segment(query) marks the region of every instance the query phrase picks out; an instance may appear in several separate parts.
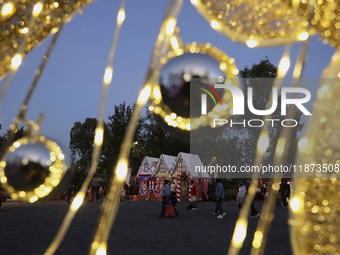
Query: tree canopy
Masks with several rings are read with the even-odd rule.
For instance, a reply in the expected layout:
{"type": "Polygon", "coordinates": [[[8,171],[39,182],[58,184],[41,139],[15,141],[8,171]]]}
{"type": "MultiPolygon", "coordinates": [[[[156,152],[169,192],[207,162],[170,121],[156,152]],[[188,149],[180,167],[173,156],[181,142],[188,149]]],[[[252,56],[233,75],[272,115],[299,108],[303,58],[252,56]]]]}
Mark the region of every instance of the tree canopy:
{"type": "MultiPolygon", "coordinates": [[[[162,154],[177,155],[179,151],[188,152],[190,151],[189,143],[175,137],[168,131],[164,129],[158,124],[150,113],[147,110],[145,115],[140,117],[132,144],[129,159],[129,164],[132,169],[132,174],[136,174],[144,156],[158,157],[162,154]]],[[[110,177],[117,162],[124,137],[135,106],[134,104],[128,106],[125,102],[121,104],[114,106],[113,114],[109,116],[104,126],[104,138],[96,175],[110,177]]],[[[83,122],[75,122],[70,133],[70,146],[71,152],[75,159],[77,168],[77,173],[74,182],[78,184],[83,181],[90,166],[94,144],[93,144],[97,120],[92,118],[88,118],[83,122]]]]}

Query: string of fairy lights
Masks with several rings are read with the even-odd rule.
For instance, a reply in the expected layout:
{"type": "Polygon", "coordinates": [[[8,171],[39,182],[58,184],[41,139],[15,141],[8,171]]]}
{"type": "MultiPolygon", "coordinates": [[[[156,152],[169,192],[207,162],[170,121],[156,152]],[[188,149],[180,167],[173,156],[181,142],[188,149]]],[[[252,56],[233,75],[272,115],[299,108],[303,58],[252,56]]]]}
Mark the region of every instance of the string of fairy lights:
{"type": "MultiPolygon", "coordinates": [[[[39,126],[41,122],[26,121],[25,114],[28,102],[38,82],[41,73],[59,35],[61,26],[94,0],[68,1],[67,3],[50,0],[41,1],[33,0],[22,1],[12,0],[6,2],[1,8],[1,30],[5,38],[0,43],[0,78],[7,74],[6,80],[0,94],[0,107],[8,88],[24,56],[50,34],[57,33],[54,38],[40,66],[17,118],[9,130],[15,132],[21,120],[32,133],[9,145],[0,162],[0,180],[6,190],[10,193],[12,198],[19,198],[32,203],[48,195],[62,180],[68,166],[64,161],[65,156],[57,144],[41,135],[39,126]],[[39,144],[49,151],[48,175],[43,182],[31,190],[24,190],[12,187],[6,174],[7,158],[12,153],[29,144],[39,144]]],[[[325,42],[339,49],[340,43],[340,22],[337,18],[340,10],[338,1],[310,0],[275,1],[215,0],[191,0],[191,2],[206,19],[213,29],[233,40],[246,44],[249,48],[286,45],[273,86],[278,90],[290,66],[290,55],[291,43],[303,41],[294,69],[295,86],[299,86],[299,80],[302,75],[310,36],[319,33],[325,42]]],[[[179,35],[179,28],[175,26],[184,0],[171,0],[157,38],[151,61],[123,142],[117,164],[113,170],[114,176],[109,188],[107,199],[103,204],[98,224],[90,250],[90,255],[103,255],[107,253],[107,241],[119,207],[118,201],[127,171],[129,155],[141,108],[150,100],[149,110],[160,117],[170,127],[187,132],[209,125],[209,120],[219,118],[231,119],[232,101],[225,105],[215,107],[205,116],[190,119],[175,112],[164,102],[159,79],[160,72],[169,61],[186,53],[207,55],[216,60],[226,79],[236,78],[239,72],[234,59],[210,44],[191,43],[184,45],[179,35]]],[[[336,232],[340,226],[340,221],[337,217],[339,205],[340,184],[337,171],[330,176],[315,171],[303,176],[296,172],[294,193],[290,203],[290,217],[292,250],[296,254],[339,254],[340,242],[336,232]]],[[[300,140],[298,164],[340,164],[340,133],[338,129],[340,122],[340,83],[335,79],[330,78],[340,77],[340,54],[338,50],[334,55],[328,67],[324,70],[312,116],[305,137],[300,140]]],[[[108,89],[112,81],[113,73],[113,62],[121,27],[125,18],[125,0],[123,0],[117,15],[116,28],[104,75],[91,166],[85,181],[72,203],[68,212],[56,236],[44,254],[54,254],[65,236],[72,221],[84,200],[87,189],[96,170],[104,135],[104,114],[108,89]]],[[[265,201],[253,239],[251,254],[263,254],[270,225],[273,219],[277,192],[282,175],[276,174],[269,195],[265,201]]],[[[228,254],[235,255],[239,253],[247,234],[248,218],[249,209],[255,195],[259,175],[254,174],[247,196],[236,223],[228,254]]],[[[273,164],[281,164],[285,162],[291,137],[291,129],[282,129],[276,146],[273,164]]],[[[263,162],[265,154],[269,146],[269,122],[264,122],[258,141],[254,165],[258,166],[263,162]]],[[[223,99],[231,99],[231,91],[224,90],[223,99]]],[[[290,108],[288,112],[289,118],[294,118],[297,110],[290,108]]],[[[238,79],[230,79],[236,87],[240,85],[238,79]]],[[[270,95],[268,106],[272,103],[272,95],[270,95]]]]}
{"type": "MultiPolygon", "coordinates": [[[[95,131],[94,146],[90,168],[86,177],[81,187],[73,201],[67,214],[64,219],[62,224],[56,236],[44,254],[53,254],[57,249],[65,236],[74,217],[83,202],[85,196],[89,185],[96,171],[98,163],[100,153],[103,141],[104,129],[104,116],[106,103],[108,92],[109,87],[112,81],[113,73],[113,62],[118,42],[120,30],[125,19],[125,0],[122,0],[120,8],[117,15],[117,20],[115,32],[113,40],[108,57],[107,65],[104,73],[101,97],[99,108],[99,114],[97,122],[97,126],[95,131]]],[[[127,166],[126,164],[126,169],[122,169],[122,173],[120,173],[120,176],[126,176],[127,166]]]]}

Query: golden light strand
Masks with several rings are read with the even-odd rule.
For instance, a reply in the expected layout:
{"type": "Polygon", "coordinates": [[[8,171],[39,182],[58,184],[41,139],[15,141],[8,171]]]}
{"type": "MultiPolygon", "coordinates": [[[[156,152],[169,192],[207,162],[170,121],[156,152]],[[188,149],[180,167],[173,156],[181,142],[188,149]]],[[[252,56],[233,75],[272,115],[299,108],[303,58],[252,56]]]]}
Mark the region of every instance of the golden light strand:
{"type": "MultiPolygon", "coordinates": [[[[257,186],[256,182],[260,174],[255,172],[253,174],[252,181],[250,186],[244,203],[242,207],[237,221],[235,227],[232,239],[231,244],[228,251],[228,255],[237,255],[241,248],[246,237],[246,232],[248,224],[248,216],[250,207],[255,195],[257,186]]],[[[258,139],[257,151],[256,156],[254,162],[254,166],[260,166],[263,160],[266,151],[269,145],[269,122],[265,122],[262,128],[260,135],[258,139]]],[[[289,54],[291,49],[291,45],[286,46],[278,67],[277,76],[274,82],[273,87],[279,88],[281,84],[283,78],[286,74],[289,68],[290,62],[289,54]]],[[[272,105],[272,95],[270,95],[268,105],[272,105]]],[[[262,117],[265,119],[270,118],[270,115],[262,117]]]]}
{"type": "Polygon", "coordinates": [[[167,12],[159,33],[151,61],[143,87],[138,97],[136,106],[131,117],[122,145],[117,165],[114,170],[114,177],[109,190],[107,200],[104,202],[99,222],[91,248],[90,255],[105,255],[107,252],[107,240],[116,216],[119,206],[118,200],[120,196],[120,191],[124,183],[127,170],[127,164],[132,142],[142,108],[149,98],[151,93],[151,88],[150,81],[158,67],[160,58],[164,55],[169,46],[170,37],[172,36],[176,26],[178,16],[182,6],[183,0],[171,0],[168,7],[167,12]]]}
{"type": "MultiPolygon", "coordinates": [[[[283,174],[279,172],[274,174],[274,178],[273,185],[272,189],[269,189],[268,196],[265,200],[264,204],[261,211],[261,216],[258,223],[257,228],[255,232],[252,244],[251,255],[259,255],[264,253],[264,250],[270,225],[274,217],[274,212],[277,195],[276,195],[279,188],[278,184],[281,180],[283,174]]],[[[292,130],[291,128],[283,128],[280,133],[279,137],[275,151],[273,162],[274,166],[280,165],[285,163],[286,158],[288,149],[290,145],[290,141],[292,130]]],[[[309,43],[309,39],[302,44],[299,55],[294,68],[295,77],[294,83],[294,87],[299,86],[299,79],[303,69],[305,61],[304,62],[309,43]]],[[[296,115],[297,109],[293,107],[289,107],[287,119],[293,119],[296,115]]],[[[296,96],[294,94],[294,99],[296,96]]]]}
{"type": "Polygon", "coordinates": [[[60,228],[57,234],[52,242],[44,254],[47,255],[53,254],[57,249],[65,236],[74,217],[82,203],[85,197],[88,187],[97,168],[100,153],[103,140],[104,130],[104,117],[107,95],[108,90],[112,80],[113,66],[113,62],[119,37],[119,33],[124,20],[125,20],[125,0],[122,0],[120,8],[117,15],[117,22],[114,36],[112,44],[110,50],[106,68],[104,74],[101,97],[100,101],[99,110],[99,115],[96,129],[95,134],[93,154],[92,155],[91,166],[85,180],[76,196],[73,201],[67,214],[64,219],[60,228]]]}

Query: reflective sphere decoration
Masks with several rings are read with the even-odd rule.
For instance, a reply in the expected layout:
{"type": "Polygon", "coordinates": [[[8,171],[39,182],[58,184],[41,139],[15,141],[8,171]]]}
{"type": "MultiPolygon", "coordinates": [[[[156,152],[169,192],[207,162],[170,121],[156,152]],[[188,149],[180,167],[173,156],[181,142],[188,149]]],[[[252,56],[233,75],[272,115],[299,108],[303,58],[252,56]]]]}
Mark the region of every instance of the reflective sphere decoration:
{"type": "Polygon", "coordinates": [[[71,159],[69,155],[65,155],[57,143],[49,140],[42,136],[37,138],[25,137],[14,142],[8,149],[0,163],[0,179],[3,186],[11,195],[14,200],[18,198],[32,203],[50,194],[55,187],[59,185],[66,172],[69,170],[71,159]]]}
{"type": "Polygon", "coordinates": [[[206,19],[210,23],[211,27],[230,38],[232,40],[247,44],[250,47],[265,47],[278,46],[299,41],[303,41],[307,39],[309,35],[315,33],[315,29],[309,27],[308,17],[314,8],[305,2],[293,1],[282,1],[270,0],[266,1],[256,0],[190,0],[197,9],[206,19]]]}
{"type": "Polygon", "coordinates": [[[201,126],[207,126],[211,125],[214,118],[220,118],[229,119],[231,116],[230,110],[232,109],[232,98],[230,90],[219,89],[217,93],[213,88],[215,83],[224,83],[227,79],[232,85],[239,86],[239,82],[237,75],[239,72],[234,63],[234,59],[228,57],[225,53],[209,44],[199,44],[193,43],[185,46],[184,48],[169,52],[166,57],[161,58],[161,65],[159,73],[155,72],[151,104],[149,110],[156,115],[155,119],[159,122],[162,118],[166,124],[172,129],[184,134],[190,130],[195,130],[201,126]],[[207,100],[207,109],[211,109],[206,116],[201,116],[201,93],[206,94],[213,93],[212,99],[207,100]]]}

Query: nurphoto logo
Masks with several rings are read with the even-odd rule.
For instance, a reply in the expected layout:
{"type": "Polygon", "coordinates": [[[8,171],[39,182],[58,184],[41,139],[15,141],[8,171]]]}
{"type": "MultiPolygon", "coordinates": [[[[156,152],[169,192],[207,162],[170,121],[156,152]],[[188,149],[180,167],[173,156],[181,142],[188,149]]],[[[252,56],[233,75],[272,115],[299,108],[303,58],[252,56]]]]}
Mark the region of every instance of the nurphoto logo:
{"type": "MultiPolygon", "coordinates": [[[[311,92],[304,88],[288,87],[282,87],[280,96],[281,98],[281,115],[284,116],[288,113],[286,112],[287,105],[295,105],[305,116],[312,115],[303,104],[307,103],[311,98],[311,92]],[[304,96],[299,98],[289,98],[288,94],[292,94],[293,93],[304,96]]],[[[216,90],[214,89],[227,89],[232,93],[233,103],[232,115],[244,115],[245,109],[245,98],[242,90],[238,87],[227,83],[225,84],[215,84],[214,87],[203,83],[201,83],[212,91],[217,97],[222,107],[222,102],[216,90]]],[[[292,119],[285,119],[281,120],[277,119],[251,119],[247,121],[245,119],[240,122],[233,122],[232,120],[222,119],[213,119],[213,128],[217,125],[221,126],[229,123],[231,127],[234,125],[242,125],[245,127],[247,123],[249,127],[261,127],[264,125],[264,121],[269,121],[272,127],[275,122],[280,122],[283,127],[294,127],[298,124],[296,120],[292,119]]],[[[247,87],[247,104],[249,111],[255,115],[262,116],[266,116],[274,113],[278,106],[278,90],[276,87],[272,88],[272,104],[269,109],[261,110],[255,108],[253,98],[253,87],[247,87]]],[[[200,89],[208,93],[201,95],[201,115],[207,115],[207,94],[212,98],[215,104],[217,104],[215,99],[211,92],[206,89],[200,87],[200,89]]]]}

